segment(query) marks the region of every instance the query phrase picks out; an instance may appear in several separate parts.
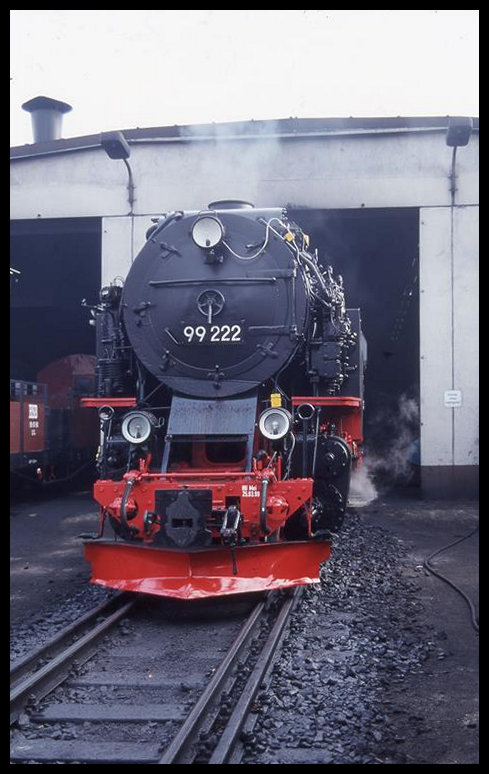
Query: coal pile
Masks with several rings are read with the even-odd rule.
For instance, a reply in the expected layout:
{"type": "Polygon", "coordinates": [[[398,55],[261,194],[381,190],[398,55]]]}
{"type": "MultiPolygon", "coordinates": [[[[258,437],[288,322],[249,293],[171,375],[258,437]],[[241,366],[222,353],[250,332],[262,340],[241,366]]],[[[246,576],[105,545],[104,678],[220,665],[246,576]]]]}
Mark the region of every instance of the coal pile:
{"type": "Polygon", "coordinates": [[[274,668],[270,685],[259,696],[255,708],[258,713],[255,729],[243,737],[245,764],[269,763],[404,764],[413,762],[403,748],[406,738],[424,734],[427,719],[392,700],[392,687],[399,693],[406,691],[409,677],[423,673],[427,660],[439,651],[435,633],[422,619],[418,585],[408,577],[403,542],[382,529],[363,523],[361,515],[349,513],[341,534],[334,543],[332,559],[321,569],[321,585],[307,588],[300,606],[296,611],[280,657],[274,668]]]}

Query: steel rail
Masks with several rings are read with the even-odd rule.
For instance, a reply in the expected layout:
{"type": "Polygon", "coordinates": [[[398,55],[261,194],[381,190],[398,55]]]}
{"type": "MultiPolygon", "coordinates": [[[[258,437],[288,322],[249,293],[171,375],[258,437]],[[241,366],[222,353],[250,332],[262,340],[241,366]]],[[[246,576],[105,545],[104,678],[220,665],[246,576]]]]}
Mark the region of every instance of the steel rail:
{"type": "MultiPolygon", "coordinates": [[[[16,721],[26,704],[33,696],[37,701],[45,696],[62,682],[69,673],[74,661],[82,657],[84,661],[90,657],[92,648],[107,632],[112,626],[129,613],[136,603],[137,598],[127,602],[74,643],[66,648],[38,670],[17,681],[10,690],[10,724],[16,721]]],[[[40,649],[34,652],[38,659],[40,649]]],[[[25,666],[27,662],[27,657],[23,661],[25,666]]],[[[84,618],[94,617],[88,614],[84,618]]],[[[30,659],[31,665],[34,660],[30,659]]],[[[18,665],[20,670],[22,665],[18,665]]]]}
{"type": "Polygon", "coordinates": [[[255,666],[250,675],[247,682],[215,749],[209,761],[209,765],[216,764],[227,764],[235,744],[238,739],[255,697],[283,637],[290,615],[302,593],[302,587],[296,589],[284,603],[255,666]]]}
{"type": "Polygon", "coordinates": [[[38,666],[39,661],[42,659],[52,658],[65,647],[71,637],[76,635],[81,629],[92,621],[110,611],[116,603],[121,603],[127,596],[125,592],[119,592],[112,597],[96,606],[74,621],[61,629],[52,637],[33,651],[31,651],[15,660],[11,665],[10,670],[10,682],[11,686],[25,675],[35,670],[38,666]]]}
{"type": "Polygon", "coordinates": [[[261,601],[255,607],[242,627],[223,661],[218,668],[204,692],[192,710],[177,734],[165,751],[158,763],[167,765],[187,763],[184,759],[198,739],[198,732],[208,716],[209,708],[216,702],[218,695],[238,657],[249,638],[257,622],[263,613],[267,602],[261,601]]]}
{"type": "MultiPolygon", "coordinates": [[[[218,695],[230,674],[236,660],[265,609],[266,603],[261,601],[256,606],[240,631],[223,661],[202,695],[173,740],[165,751],[159,762],[164,765],[193,763],[192,750],[198,742],[198,734],[209,715],[211,709],[215,706],[218,695]]],[[[252,703],[265,675],[270,669],[285,631],[290,615],[300,598],[303,588],[297,588],[284,602],[255,666],[250,675],[220,739],[208,763],[213,764],[222,764],[227,763],[242,729],[252,703]]]]}

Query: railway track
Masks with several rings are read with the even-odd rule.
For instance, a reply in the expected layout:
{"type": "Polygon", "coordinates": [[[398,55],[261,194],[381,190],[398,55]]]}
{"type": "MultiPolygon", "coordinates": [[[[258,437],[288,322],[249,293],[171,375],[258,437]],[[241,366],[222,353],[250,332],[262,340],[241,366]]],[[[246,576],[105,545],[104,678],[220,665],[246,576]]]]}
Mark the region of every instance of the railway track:
{"type": "Polygon", "coordinates": [[[298,588],[290,592],[270,593],[266,597],[217,600],[198,610],[167,602],[118,596],[85,616],[34,653],[13,664],[11,675],[11,723],[13,727],[11,762],[66,763],[222,764],[240,762],[242,733],[253,726],[251,710],[260,687],[266,682],[291,614],[303,590],[298,588]]]}
{"type": "Polygon", "coordinates": [[[29,701],[39,700],[57,687],[67,677],[74,663],[82,664],[92,656],[98,643],[108,630],[129,613],[136,603],[136,599],[129,600],[125,594],[119,594],[102,603],[60,631],[40,647],[14,662],[10,669],[10,724],[14,723],[29,701]]]}

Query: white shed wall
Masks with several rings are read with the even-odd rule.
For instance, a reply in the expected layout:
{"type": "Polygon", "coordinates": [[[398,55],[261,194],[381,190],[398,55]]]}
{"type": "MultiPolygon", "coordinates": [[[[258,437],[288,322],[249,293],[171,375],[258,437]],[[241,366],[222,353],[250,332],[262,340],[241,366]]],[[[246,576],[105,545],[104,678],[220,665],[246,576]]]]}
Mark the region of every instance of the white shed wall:
{"type": "Polygon", "coordinates": [[[423,209],[420,212],[420,399],[421,441],[421,465],[452,465],[452,409],[444,408],[444,391],[451,389],[452,381],[451,260],[450,239],[450,208],[423,209]]]}
{"type": "Polygon", "coordinates": [[[454,416],[454,465],[479,464],[479,337],[478,332],[479,320],[478,243],[479,209],[475,207],[456,207],[454,213],[454,378],[455,388],[462,391],[462,409],[452,409],[454,416]]]}
{"type": "MultiPolygon", "coordinates": [[[[174,209],[201,209],[214,199],[239,198],[251,201],[257,206],[272,206],[286,204],[315,208],[337,208],[447,206],[450,202],[448,177],[451,165],[451,149],[446,146],[443,132],[398,135],[364,135],[349,137],[239,140],[145,143],[131,145],[131,163],[136,188],[134,213],[151,215],[174,209]]],[[[129,210],[127,195],[127,171],[122,161],[108,159],[101,147],[41,157],[18,159],[11,163],[12,175],[11,201],[13,218],[113,216],[125,216],[129,210]]],[[[478,135],[473,135],[467,147],[460,149],[457,158],[457,203],[466,205],[478,203],[477,178],[478,135]]]]}
{"type": "Polygon", "coordinates": [[[473,465],[478,463],[478,264],[477,256],[478,230],[478,207],[454,207],[426,208],[420,210],[420,329],[421,465],[426,466],[455,465],[473,465]],[[445,406],[444,396],[446,390],[461,390],[462,402],[460,407],[445,406]],[[453,218],[453,249],[452,244],[452,214],[453,218]]]}
{"type": "Polygon", "coordinates": [[[110,284],[118,276],[125,278],[134,258],[139,252],[145,241],[145,234],[148,228],[152,225],[149,216],[128,217],[103,217],[102,222],[102,285],[110,284]]]}

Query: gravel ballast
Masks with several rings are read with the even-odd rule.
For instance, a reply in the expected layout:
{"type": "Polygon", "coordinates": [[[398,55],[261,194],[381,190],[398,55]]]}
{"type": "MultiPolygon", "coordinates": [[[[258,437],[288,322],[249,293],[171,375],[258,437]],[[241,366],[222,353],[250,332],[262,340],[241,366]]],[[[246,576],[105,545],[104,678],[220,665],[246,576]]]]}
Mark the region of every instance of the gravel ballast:
{"type": "MultiPolygon", "coordinates": [[[[422,599],[423,567],[413,564],[404,540],[379,526],[370,524],[368,516],[349,513],[342,534],[335,539],[332,559],[321,569],[321,585],[307,588],[301,604],[296,611],[280,657],[274,668],[270,685],[257,697],[257,724],[252,734],[244,735],[244,764],[317,763],[346,764],[400,764],[446,762],[433,759],[434,751],[430,738],[432,715],[436,710],[428,697],[424,702],[411,695],[429,674],[436,681],[431,665],[440,666],[449,656],[446,632],[433,626],[422,599]]],[[[469,744],[468,762],[476,763],[475,745],[469,744]]],[[[445,688],[446,677],[440,676],[439,684],[445,688]]],[[[467,622],[467,633],[473,637],[474,633],[467,622]]]]}

